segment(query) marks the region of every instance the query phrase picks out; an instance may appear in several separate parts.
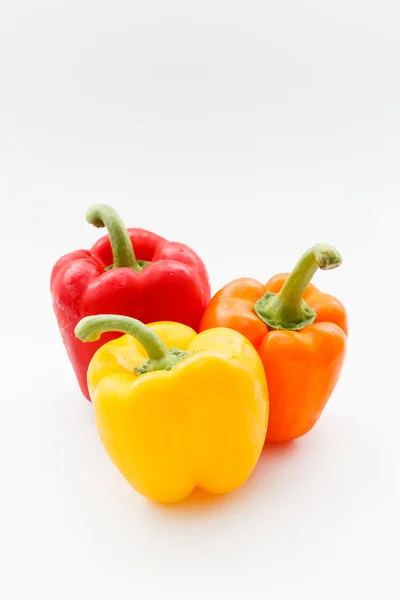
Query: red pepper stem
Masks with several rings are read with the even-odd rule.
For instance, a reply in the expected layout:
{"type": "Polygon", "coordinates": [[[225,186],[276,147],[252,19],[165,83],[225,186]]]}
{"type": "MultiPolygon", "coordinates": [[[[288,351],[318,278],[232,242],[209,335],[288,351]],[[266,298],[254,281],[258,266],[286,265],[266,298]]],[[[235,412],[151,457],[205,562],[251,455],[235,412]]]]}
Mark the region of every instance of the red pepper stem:
{"type": "Polygon", "coordinates": [[[169,370],[178,362],[187,356],[187,353],[174,348],[168,350],[164,343],[156,333],[151,329],[138,320],[130,317],[108,314],[89,316],[82,319],[75,328],[75,336],[83,342],[91,342],[99,340],[102,333],[113,331],[131,335],[142,345],[149,357],[148,361],[136,369],[138,375],[151,371],[160,370],[169,370]]]}
{"type": "Polygon", "coordinates": [[[303,301],[303,295],[317,269],[330,270],[339,266],[342,261],[340,254],[334,247],[321,243],[315,245],[304,253],[296,265],[278,294],[268,292],[256,303],[254,310],[267,325],[276,329],[299,330],[315,321],[317,315],[314,310],[303,301]]]}
{"type": "Polygon", "coordinates": [[[130,238],[127,230],[117,212],[110,206],[103,204],[98,204],[89,208],[86,214],[86,218],[87,222],[99,228],[106,227],[109,235],[113,257],[113,268],[126,267],[130,268],[138,272],[142,270],[136,259],[130,238]]]}

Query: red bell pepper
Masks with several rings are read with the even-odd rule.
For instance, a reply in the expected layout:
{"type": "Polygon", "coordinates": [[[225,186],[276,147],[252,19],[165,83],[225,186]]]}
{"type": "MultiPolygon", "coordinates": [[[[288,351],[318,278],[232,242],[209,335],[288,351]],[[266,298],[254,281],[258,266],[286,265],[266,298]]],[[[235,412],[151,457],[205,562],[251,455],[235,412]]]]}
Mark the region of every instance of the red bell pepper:
{"type": "Polygon", "coordinates": [[[78,322],[85,316],[100,314],[119,314],[135,318],[145,323],[160,321],[180,322],[197,330],[201,318],[210,298],[210,286],[206,269],[202,261],[194,251],[182,243],[170,242],[152,232],[133,228],[127,230],[116,212],[108,205],[96,205],[88,209],[86,220],[97,227],[106,227],[109,235],[102,238],[89,250],[79,250],[68,254],[59,259],[54,266],[51,275],[51,291],[54,310],[65,346],[83,394],[90,400],[86,381],[88,365],[93,355],[101,345],[121,334],[115,333],[104,334],[99,341],[86,344],[75,338],[74,330],[78,322]]]}

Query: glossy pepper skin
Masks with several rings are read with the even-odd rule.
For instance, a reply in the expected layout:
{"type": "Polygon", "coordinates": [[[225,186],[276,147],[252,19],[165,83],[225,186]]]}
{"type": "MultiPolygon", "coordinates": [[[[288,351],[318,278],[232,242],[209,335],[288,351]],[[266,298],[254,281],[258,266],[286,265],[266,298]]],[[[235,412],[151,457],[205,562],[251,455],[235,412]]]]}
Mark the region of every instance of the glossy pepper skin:
{"type": "Polygon", "coordinates": [[[304,435],[316,424],[339,378],[345,355],[347,335],[347,317],[345,308],[338,299],[322,292],[309,282],[318,268],[325,270],[336,268],[342,261],[338,251],[325,244],[318,244],[305,253],[291,274],[282,274],[272,277],[265,286],[254,279],[246,278],[234,280],[222,289],[213,297],[204,314],[200,326],[200,331],[222,326],[233,328],[247,337],[257,349],[263,363],[268,383],[270,403],[270,412],[267,439],[272,442],[288,441],[304,435]]]}
{"type": "Polygon", "coordinates": [[[54,310],[66,349],[76,374],[82,393],[89,399],[86,376],[89,363],[94,353],[101,345],[119,334],[109,333],[100,341],[90,344],[84,344],[74,336],[74,328],[82,317],[104,313],[120,314],[137,318],[145,323],[162,320],[178,321],[197,330],[202,315],[210,297],[210,288],[206,268],[197,254],[185,244],[168,241],[154,233],[140,229],[126,229],[116,212],[106,205],[96,205],[89,209],[86,216],[88,222],[98,227],[107,227],[109,235],[102,238],[89,250],[78,250],[60,258],[54,266],[51,276],[51,290],[54,310]]]}
{"type": "Polygon", "coordinates": [[[244,483],[254,469],[264,445],[268,418],[268,392],[264,370],[257,352],[244,336],[233,330],[218,328],[197,335],[194,330],[184,325],[170,322],[160,322],[146,326],[134,319],[104,315],[84,318],[76,327],[76,335],[83,341],[95,339],[111,329],[130,334],[106,343],[95,353],[88,370],[88,384],[94,408],[96,424],[103,444],[112,461],[136,491],[152,500],[161,503],[175,503],[187,497],[196,487],[212,494],[222,494],[232,491],[244,483]]]}

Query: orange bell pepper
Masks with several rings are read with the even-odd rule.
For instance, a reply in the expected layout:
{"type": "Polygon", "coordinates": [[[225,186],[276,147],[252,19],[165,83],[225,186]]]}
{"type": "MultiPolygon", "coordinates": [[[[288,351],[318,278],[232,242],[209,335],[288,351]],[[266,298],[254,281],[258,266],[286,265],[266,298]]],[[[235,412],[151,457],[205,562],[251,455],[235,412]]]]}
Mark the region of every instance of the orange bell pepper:
{"type": "Polygon", "coordinates": [[[269,424],[266,439],[273,442],[288,441],[304,435],[316,424],[339,378],[345,355],[348,328],[346,310],[339,300],[318,290],[310,281],[318,268],[325,270],[333,269],[341,264],[341,256],[336,249],[325,244],[317,244],[307,251],[301,258],[290,275],[286,273],[272,277],[265,286],[256,280],[249,278],[236,279],[220,290],[211,300],[200,323],[200,331],[217,327],[229,327],[241,333],[258,349],[267,376],[270,404],[269,424]]]}

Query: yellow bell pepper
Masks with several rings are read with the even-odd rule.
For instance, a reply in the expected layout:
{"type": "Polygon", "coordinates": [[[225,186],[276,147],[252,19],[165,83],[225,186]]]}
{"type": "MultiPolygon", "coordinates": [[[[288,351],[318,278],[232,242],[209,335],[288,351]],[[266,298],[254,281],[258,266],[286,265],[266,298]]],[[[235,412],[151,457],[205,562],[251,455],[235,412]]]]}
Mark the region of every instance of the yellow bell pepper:
{"type": "Polygon", "coordinates": [[[135,490],[152,500],[163,503],[179,502],[197,487],[212,494],[222,494],[238,488],[251,474],[257,462],[265,440],[269,408],[266,378],[260,358],[251,343],[238,332],[224,328],[211,329],[198,335],[188,326],[170,322],[159,322],[147,326],[133,318],[111,315],[101,315],[83,318],[74,330],[81,341],[96,341],[104,331],[117,331],[127,334],[103,345],[92,358],[88,371],[88,387],[94,407],[96,424],[103,444],[111,459],[135,490]]]}

